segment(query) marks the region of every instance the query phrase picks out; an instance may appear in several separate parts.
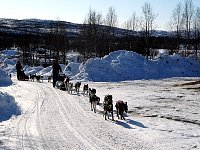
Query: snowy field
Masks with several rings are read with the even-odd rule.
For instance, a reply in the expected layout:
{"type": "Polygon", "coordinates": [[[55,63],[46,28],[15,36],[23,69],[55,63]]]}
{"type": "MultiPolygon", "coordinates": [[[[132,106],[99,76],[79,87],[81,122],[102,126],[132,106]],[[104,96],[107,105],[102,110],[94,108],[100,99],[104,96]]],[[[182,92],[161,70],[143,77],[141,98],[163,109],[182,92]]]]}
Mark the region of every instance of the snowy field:
{"type": "MultiPolygon", "coordinates": [[[[190,58],[186,59],[176,56],[170,56],[156,62],[151,62],[144,60],[139,55],[131,53],[132,57],[127,53],[123,54],[119,52],[109,55],[101,60],[97,58],[86,62],[84,64],[70,63],[72,70],[68,70],[69,66],[62,65],[63,72],[70,76],[72,83],[78,80],[82,82],[80,94],[70,93],[52,87],[52,83],[48,83],[46,79],[42,82],[22,81],[16,80],[15,71],[15,65],[6,59],[2,60],[4,64],[4,68],[0,70],[0,149],[13,150],[26,150],[33,149],[37,150],[48,149],[56,150],[79,149],[88,150],[92,149],[107,150],[125,150],[129,149],[146,150],[195,150],[200,149],[200,99],[199,95],[200,89],[200,72],[200,65],[190,58]],[[97,96],[101,98],[100,105],[105,95],[112,94],[114,103],[118,100],[122,100],[128,102],[128,112],[125,116],[126,120],[121,120],[116,117],[116,110],[114,107],[114,117],[115,121],[109,120],[104,120],[102,112],[103,110],[101,105],[97,107],[97,113],[91,112],[88,96],[83,94],[82,88],[85,83],[89,84],[89,87],[97,89],[97,96]],[[12,74],[11,81],[5,72],[12,74]],[[118,71],[116,75],[112,79],[113,71],[118,71]],[[135,70],[128,73],[128,65],[130,70],[135,70]],[[139,79],[134,80],[133,74],[139,79]],[[105,68],[109,68],[111,70],[107,72],[105,68]],[[164,67],[161,74],[160,68],[164,67]],[[154,70],[148,70],[153,66],[154,70]],[[96,75],[92,70],[97,71],[96,75]],[[124,58],[128,55],[128,59],[124,58]],[[142,60],[144,65],[142,67],[142,60]],[[125,72],[125,74],[120,73],[125,72]]],[[[30,72],[46,74],[50,74],[51,67],[43,69],[42,67],[34,68],[24,66],[26,73],[30,72]]]]}

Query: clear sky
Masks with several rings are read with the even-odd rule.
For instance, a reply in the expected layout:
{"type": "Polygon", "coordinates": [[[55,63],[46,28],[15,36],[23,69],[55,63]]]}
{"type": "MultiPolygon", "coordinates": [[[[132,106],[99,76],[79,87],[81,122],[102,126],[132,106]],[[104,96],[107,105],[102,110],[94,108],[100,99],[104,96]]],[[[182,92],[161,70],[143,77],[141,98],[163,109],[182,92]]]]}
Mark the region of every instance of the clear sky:
{"type": "MultiPolygon", "coordinates": [[[[158,26],[158,29],[163,29],[167,30],[166,24],[168,23],[173,10],[177,5],[180,2],[184,3],[184,0],[0,0],[0,18],[26,19],[29,18],[60,20],[67,21],[75,23],[82,23],[84,19],[88,13],[90,7],[95,10],[102,13],[104,17],[107,13],[110,6],[112,6],[115,8],[118,19],[120,25],[129,19],[133,12],[136,12],[136,16],[142,16],[142,7],[146,1],[147,2],[150,3],[153,9],[154,13],[158,15],[155,21],[158,26]]],[[[200,6],[200,0],[193,0],[194,6],[200,6]]]]}

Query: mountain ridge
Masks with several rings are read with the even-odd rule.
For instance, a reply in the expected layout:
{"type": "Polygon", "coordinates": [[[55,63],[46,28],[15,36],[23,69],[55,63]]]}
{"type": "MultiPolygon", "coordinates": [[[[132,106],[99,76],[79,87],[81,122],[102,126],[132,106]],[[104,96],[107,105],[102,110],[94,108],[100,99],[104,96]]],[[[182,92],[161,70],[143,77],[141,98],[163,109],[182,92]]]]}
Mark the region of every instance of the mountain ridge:
{"type": "MultiPolygon", "coordinates": [[[[71,36],[76,36],[79,32],[83,26],[85,24],[74,23],[65,21],[55,20],[46,20],[33,18],[27,19],[16,19],[4,18],[0,18],[0,32],[4,32],[19,33],[17,34],[24,33],[33,33],[33,34],[49,33],[50,31],[50,29],[55,28],[60,24],[64,25],[65,29],[69,32],[71,36]]],[[[166,37],[171,35],[171,32],[162,30],[154,30],[154,32],[153,36],[158,37],[166,37]]],[[[117,35],[125,35],[123,34],[129,30],[121,28],[120,28],[116,28],[117,35]]],[[[100,25],[103,26],[105,25],[100,25]]]]}

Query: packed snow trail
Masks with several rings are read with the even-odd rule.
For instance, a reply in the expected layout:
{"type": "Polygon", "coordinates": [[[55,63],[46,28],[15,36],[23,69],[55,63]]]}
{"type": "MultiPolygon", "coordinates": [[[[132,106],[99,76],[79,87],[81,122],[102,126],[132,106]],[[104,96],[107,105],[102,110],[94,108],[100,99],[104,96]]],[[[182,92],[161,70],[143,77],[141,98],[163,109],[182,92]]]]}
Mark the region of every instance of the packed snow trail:
{"type": "MultiPolygon", "coordinates": [[[[115,122],[109,121],[105,121],[101,113],[93,113],[90,109],[90,105],[88,101],[88,97],[83,95],[82,93],[78,94],[74,94],[70,95],[66,91],[62,91],[58,89],[53,88],[51,84],[46,82],[42,83],[22,81],[16,81],[16,85],[17,84],[21,85],[19,90],[29,89],[27,90],[32,93],[33,92],[37,93],[33,103],[29,107],[19,118],[18,121],[17,126],[12,128],[6,141],[6,149],[16,149],[20,150],[33,149],[37,150],[46,149],[90,149],[94,150],[99,149],[106,149],[104,150],[113,149],[148,149],[148,147],[152,147],[152,143],[142,139],[136,134],[134,132],[130,132],[131,129],[127,129],[117,125],[115,122]]],[[[30,97],[27,95],[27,99],[30,97]]]]}

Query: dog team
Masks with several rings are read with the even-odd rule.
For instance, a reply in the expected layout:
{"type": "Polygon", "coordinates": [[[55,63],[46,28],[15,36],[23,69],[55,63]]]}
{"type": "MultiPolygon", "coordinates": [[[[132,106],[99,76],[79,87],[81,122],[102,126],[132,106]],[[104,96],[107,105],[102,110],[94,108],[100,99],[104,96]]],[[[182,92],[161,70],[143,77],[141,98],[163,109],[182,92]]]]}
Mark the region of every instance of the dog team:
{"type": "MultiPolygon", "coordinates": [[[[100,96],[99,98],[96,94],[96,89],[92,88],[89,88],[88,84],[84,84],[83,87],[83,94],[88,96],[89,97],[89,101],[91,106],[91,111],[95,111],[93,112],[96,113],[96,106],[99,105],[100,105],[100,96]]],[[[112,118],[112,120],[114,120],[113,111],[113,104],[112,95],[106,95],[104,98],[103,107],[103,111],[104,109],[103,115],[105,118],[105,120],[109,119],[109,115],[111,114],[112,118]]],[[[121,101],[123,100],[118,100],[115,105],[116,109],[116,111],[118,119],[124,119],[125,121],[124,112],[128,113],[128,107],[127,102],[121,101]]],[[[72,94],[72,90],[73,91],[78,94],[80,90],[81,82],[76,82],[73,87],[73,83],[71,82],[69,82],[69,78],[66,78],[64,81],[65,87],[69,94],[72,94]]]]}
{"type": "MultiPolygon", "coordinates": [[[[84,84],[83,87],[83,94],[88,96],[91,107],[91,111],[95,111],[93,112],[96,113],[96,106],[99,105],[100,105],[100,96],[99,98],[96,94],[96,89],[92,88],[89,88],[88,84],[84,84]]],[[[61,85],[57,84],[57,88],[62,89],[59,87],[63,87],[69,94],[73,94],[73,92],[77,94],[79,94],[81,85],[81,82],[71,83],[69,77],[65,77],[64,80],[61,81],[61,85]]],[[[102,104],[104,112],[103,113],[104,118],[105,116],[105,120],[109,119],[110,114],[114,122],[113,109],[113,104],[112,95],[108,95],[110,94],[106,95],[105,94],[104,100],[102,104]]],[[[124,119],[125,121],[124,112],[128,113],[128,107],[127,102],[121,101],[123,100],[117,100],[115,106],[118,119],[124,119]]],[[[30,81],[32,81],[43,82],[43,76],[41,75],[35,75],[37,74],[31,75],[30,73],[29,77],[30,81]]],[[[52,76],[48,76],[48,82],[51,82],[52,76]]]]}

